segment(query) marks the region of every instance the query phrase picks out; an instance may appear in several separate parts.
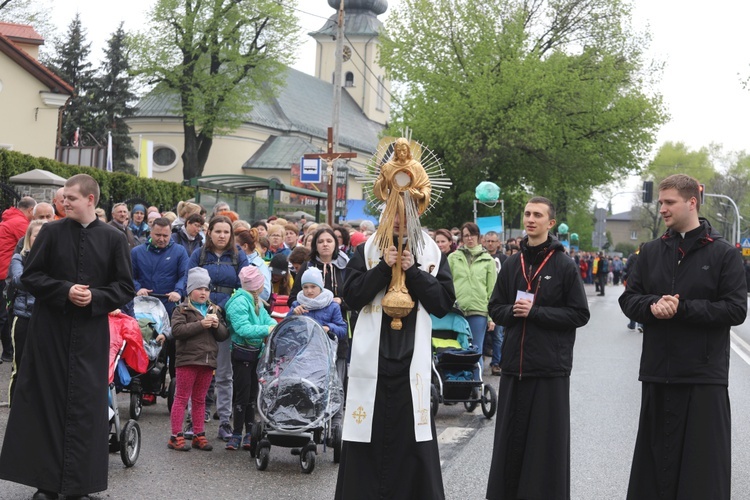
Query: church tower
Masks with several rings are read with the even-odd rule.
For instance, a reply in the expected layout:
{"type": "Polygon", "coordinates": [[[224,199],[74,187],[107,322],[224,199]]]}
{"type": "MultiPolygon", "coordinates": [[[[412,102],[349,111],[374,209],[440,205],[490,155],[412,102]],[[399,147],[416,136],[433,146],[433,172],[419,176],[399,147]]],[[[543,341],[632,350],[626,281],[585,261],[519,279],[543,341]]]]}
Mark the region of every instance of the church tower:
{"type": "MultiPolygon", "coordinates": [[[[342,80],[345,89],[370,120],[384,125],[389,121],[390,105],[390,83],[383,69],[378,65],[379,35],[382,25],[377,16],[386,12],[388,5],[387,0],[344,0],[345,18],[344,24],[345,36],[343,53],[342,80]]],[[[315,76],[326,81],[333,82],[335,66],[335,40],[340,0],[328,0],[328,4],[336,10],[321,29],[309,34],[317,41],[315,76]]]]}

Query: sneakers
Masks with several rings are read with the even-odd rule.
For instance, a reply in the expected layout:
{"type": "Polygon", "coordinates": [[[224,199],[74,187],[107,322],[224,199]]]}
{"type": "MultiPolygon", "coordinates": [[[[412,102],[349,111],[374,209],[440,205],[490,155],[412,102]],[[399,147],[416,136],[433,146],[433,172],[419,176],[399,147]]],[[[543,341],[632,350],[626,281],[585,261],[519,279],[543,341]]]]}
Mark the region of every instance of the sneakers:
{"type": "Polygon", "coordinates": [[[218,434],[218,438],[227,441],[230,439],[233,434],[233,430],[231,426],[228,422],[223,422],[219,427],[218,434]]]}
{"type": "Polygon", "coordinates": [[[633,322],[631,322],[627,324],[627,328],[630,330],[635,330],[635,323],[633,322]]]}
{"type": "Polygon", "coordinates": [[[637,329],[639,333],[643,333],[643,326],[639,324],[637,327],[637,329]]]}
{"type": "Polygon", "coordinates": [[[156,396],[153,394],[142,394],[142,402],[143,406],[148,406],[156,404],[156,396]]]}
{"type": "Polygon", "coordinates": [[[238,434],[233,434],[229,439],[225,447],[226,450],[237,450],[240,448],[241,442],[242,437],[238,434]]]}
{"type": "Polygon", "coordinates": [[[204,422],[208,424],[211,420],[211,413],[209,409],[206,409],[205,412],[204,422]]]}
{"type": "Polygon", "coordinates": [[[203,451],[211,451],[214,447],[210,444],[205,436],[205,431],[195,435],[192,440],[192,448],[199,449],[203,451]]]}
{"type": "Polygon", "coordinates": [[[187,420],[185,424],[184,431],[184,435],[185,439],[190,440],[194,438],[193,426],[191,420],[187,420]]]}
{"type": "Polygon", "coordinates": [[[500,376],[502,373],[501,369],[499,365],[491,365],[491,374],[495,376],[500,376]]]}
{"type": "Polygon", "coordinates": [[[251,434],[247,432],[242,439],[242,448],[245,450],[250,450],[252,447],[252,443],[251,434]]]}
{"type": "Polygon", "coordinates": [[[190,445],[186,441],[184,437],[183,433],[179,433],[175,436],[171,436],[168,442],[168,448],[171,449],[181,451],[190,451],[190,445]]]}

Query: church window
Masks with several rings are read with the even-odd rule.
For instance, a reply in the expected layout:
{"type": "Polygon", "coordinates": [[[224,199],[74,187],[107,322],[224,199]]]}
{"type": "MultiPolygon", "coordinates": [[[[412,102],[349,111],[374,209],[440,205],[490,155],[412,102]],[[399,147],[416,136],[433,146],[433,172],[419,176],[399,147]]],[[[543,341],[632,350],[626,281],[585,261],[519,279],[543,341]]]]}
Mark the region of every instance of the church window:
{"type": "Polygon", "coordinates": [[[385,111],[385,92],[384,77],[379,75],[378,79],[377,88],[377,92],[376,109],[379,111],[385,111]]]}
{"type": "Polygon", "coordinates": [[[345,79],[345,87],[354,87],[354,76],[352,72],[346,72],[345,79]]]}

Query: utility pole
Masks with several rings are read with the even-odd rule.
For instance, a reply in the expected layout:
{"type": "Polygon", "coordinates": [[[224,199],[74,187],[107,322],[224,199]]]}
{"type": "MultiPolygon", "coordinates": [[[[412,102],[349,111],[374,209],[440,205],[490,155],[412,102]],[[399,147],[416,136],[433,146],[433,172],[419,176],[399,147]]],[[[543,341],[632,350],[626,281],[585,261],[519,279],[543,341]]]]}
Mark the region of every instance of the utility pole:
{"type": "MultiPolygon", "coordinates": [[[[328,144],[328,152],[339,150],[339,131],[341,100],[342,86],[342,73],[344,37],[344,0],[340,0],[336,37],[335,56],[335,64],[333,92],[333,113],[332,117],[333,133],[333,144],[328,144]]],[[[330,189],[329,194],[328,208],[329,212],[327,216],[328,224],[332,225],[334,221],[335,201],[337,191],[336,183],[337,162],[335,158],[331,163],[327,164],[330,177],[329,182],[330,189]]]]}

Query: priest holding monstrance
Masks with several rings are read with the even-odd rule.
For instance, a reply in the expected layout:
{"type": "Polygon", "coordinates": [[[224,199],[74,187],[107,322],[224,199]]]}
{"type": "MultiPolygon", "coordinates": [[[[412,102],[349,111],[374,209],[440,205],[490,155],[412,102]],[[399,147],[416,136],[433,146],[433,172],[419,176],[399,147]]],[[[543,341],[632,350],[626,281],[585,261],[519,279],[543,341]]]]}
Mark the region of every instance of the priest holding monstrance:
{"type": "Polygon", "coordinates": [[[371,163],[372,198],[384,203],[378,231],[357,248],[347,267],[347,278],[341,295],[351,309],[359,311],[353,338],[343,433],[343,446],[335,499],[367,499],[371,498],[410,499],[420,498],[443,499],[444,495],[435,427],[430,414],[431,364],[431,314],[441,317],[450,311],[455,299],[449,265],[436,244],[421,229],[418,217],[429,208],[433,192],[448,185],[436,160],[426,170],[418,159],[435,158],[417,143],[399,137],[395,142],[388,141],[371,163]]]}

